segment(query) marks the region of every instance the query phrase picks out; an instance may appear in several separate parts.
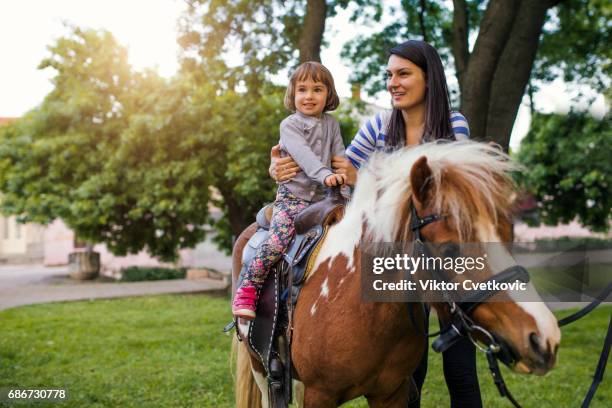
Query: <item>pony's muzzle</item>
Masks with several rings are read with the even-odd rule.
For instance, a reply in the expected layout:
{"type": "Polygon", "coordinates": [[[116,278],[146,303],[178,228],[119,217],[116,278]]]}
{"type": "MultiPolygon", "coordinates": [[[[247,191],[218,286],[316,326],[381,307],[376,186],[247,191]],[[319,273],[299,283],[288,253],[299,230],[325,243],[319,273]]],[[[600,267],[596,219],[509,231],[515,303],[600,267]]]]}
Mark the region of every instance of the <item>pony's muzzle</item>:
{"type": "Polygon", "coordinates": [[[534,331],[528,335],[526,343],[528,346],[527,354],[523,357],[522,362],[528,366],[531,372],[537,375],[544,375],[555,365],[556,359],[556,348],[554,351],[549,343],[543,343],[540,337],[534,331]]]}

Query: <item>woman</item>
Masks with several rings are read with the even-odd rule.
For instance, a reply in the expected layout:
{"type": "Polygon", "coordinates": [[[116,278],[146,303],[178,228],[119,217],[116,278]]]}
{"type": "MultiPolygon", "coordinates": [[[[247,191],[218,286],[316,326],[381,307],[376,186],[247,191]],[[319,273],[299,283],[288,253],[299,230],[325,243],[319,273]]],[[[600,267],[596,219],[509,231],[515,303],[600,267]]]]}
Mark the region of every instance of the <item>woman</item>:
{"type": "MultiPolygon", "coordinates": [[[[387,89],[391,95],[393,110],[382,112],[367,120],[346,150],[346,158],[335,156],[331,162],[335,172],[345,176],[347,184],[354,185],[357,178],[357,170],[375,150],[391,151],[401,148],[439,139],[459,140],[469,137],[469,131],[466,119],[459,113],[450,110],[449,96],[443,69],[439,55],[433,47],[422,41],[410,40],[391,49],[386,71],[387,77],[387,89]]],[[[451,407],[463,407],[470,408],[482,406],[475,362],[475,348],[466,337],[443,353],[443,365],[446,382],[450,393],[451,407]]],[[[270,167],[270,175],[278,181],[291,180],[300,170],[298,165],[289,157],[280,159],[278,149],[275,145],[271,153],[272,163],[270,167]]],[[[427,369],[427,350],[414,376],[417,386],[421,389],[427,369]]]]}

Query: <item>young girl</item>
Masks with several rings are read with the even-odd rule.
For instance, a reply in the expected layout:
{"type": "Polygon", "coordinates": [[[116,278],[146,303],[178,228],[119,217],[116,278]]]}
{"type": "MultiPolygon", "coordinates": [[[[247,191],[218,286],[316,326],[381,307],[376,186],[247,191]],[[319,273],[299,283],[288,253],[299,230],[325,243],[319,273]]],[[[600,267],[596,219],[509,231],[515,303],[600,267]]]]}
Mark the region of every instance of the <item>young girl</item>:
{"type": "Polygon", "coordinates": [[[286,107],[294,113],[283,120],[280,126],[280,145],[283,155],[290,155],[299,166],[303,170],[290,180],[279,183],[270,226],[269,236],[260,246],[255,257],[249,266],[241,285],[237,290],[233,301],[232,310],[234,316],[250,320],[256,316],[257,291],[263,284],[271,267],[278,261],[287,248],[294,233],[294,220],[297,214],[309,205],[324,198],[324,186],[335,186],[345,183],[345,175],[334,174],[331,169],[331,156],[344,156],[344,148],[338,122],[330,115],[324,112],[332,111],[338,107],[339,100],[331,73],[322,64],[315,62],[306,62],[298,67],[291,77],[284,101],[286,107]]]}

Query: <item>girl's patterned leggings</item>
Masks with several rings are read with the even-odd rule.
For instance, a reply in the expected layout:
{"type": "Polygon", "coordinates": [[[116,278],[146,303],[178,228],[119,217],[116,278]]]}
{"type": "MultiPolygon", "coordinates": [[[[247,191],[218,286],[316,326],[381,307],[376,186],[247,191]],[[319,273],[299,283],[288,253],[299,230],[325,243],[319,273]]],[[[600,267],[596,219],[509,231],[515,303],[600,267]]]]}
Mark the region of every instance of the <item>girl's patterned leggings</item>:
{"type": "Polygon", "coordinates": [[[262,286],[270,269],[281,257],[286,250],[294,234],[294,220],[298,213],[309,205],[309,202],[296,197],[285,185],[279,185],[274,205],[268,238],[260,245],[255,256],[247,270],[242,285],[244,286],[250,283],[258,287],[262,286]]]}

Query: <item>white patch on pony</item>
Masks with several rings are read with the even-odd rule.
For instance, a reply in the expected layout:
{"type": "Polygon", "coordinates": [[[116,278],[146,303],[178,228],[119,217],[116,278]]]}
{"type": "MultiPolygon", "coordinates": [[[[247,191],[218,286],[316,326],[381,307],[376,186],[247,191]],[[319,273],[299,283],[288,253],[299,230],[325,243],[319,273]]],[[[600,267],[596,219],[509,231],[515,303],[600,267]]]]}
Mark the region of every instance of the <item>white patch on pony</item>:
{"type": "MultiPolygon", "coordinates": [[[[527,291],[522,293],[521,297],[533,300],[528,302],[518,300],[518,294],[514,292],[509,292],[510,296],[519,307],[520,307],[535,320],[542,349],[547,350],[547,349],[554,350],[560,341],[561,333],[556,319],[552,313],[541,299],[530,281],[527,285],[527,291]]],[[[491,225],[488,228],[479,230],[479,237],[482,242],[487,243],[487,260],[491,269],[495,275],[509,267],[516,265],[514,258],[508,253],[497,234],[493,231],[491,225]]]]}
{"type": "MultiPolygon", "coordinates": [[[[560,342],[561,338],[561,333],[556,319],[552,313],[543,302],[524,302],[516,301],[515,303],[523,309],[527,313],[534,317],[539,333],[540,346],[544,350],[549,350],[554,351],[556,347],[560,342]]],[[[531,284],[528,284],[529,297],[539,297],[539,296],[531,284]]]]}
{"type": "Polygon", "coordinates": [[[344,219],[338,224],[331,226],[315,260],[313,268],[313,273],[310,274],[307,279],[314,275],[321,265],[327,261],[329,266],[331,266],[334,258],[342,254],[347,257],[347,269],[353,268],[353,258],[354,248],[358,245],[361,234],[361,221],[358,221],[357,224],[352,224],[355,220],[345,223],[346,219],[346,214],[344,219]]]}
{"type": "Polygon", "coordinates": [[[328,282],[328,278],[326,277],[321,286],[320,298],[321,296],[327,298],[329,295],[329,289],[328,282]]]}
{"type": "Polygon", "coordinates": [[[260,373],[254,370],[252,370],[253,375],[256,383],[261,393],[262,397],[261,404],[262,402],[262,408],[269,408],[270,404],[268,398],[268,383],[263,373],[260,373]]]}
{"type": "Polygon", "coordinates": [[[317,301],[315,301],[311,307],[310,312],[311,316],[315,316],[313,315],[315,314],[317,309],[317,306],[318,298],[317,301]]]}
{"type": "Polygon", "coordinates": [[[238,326],[237,328],[240,332],[242,338],[247,338],[249,333],[250,326],[252,322],[241,318],[239,318],[238,321],[238,326]]]}
{"type": "Polygon", "coordinates": [[[329,296],[329,290],[328,279],[327,276],[321,285],[321,291],[318,297],[311,307],[310,312],[313,317],[316,312],[318,303],[321,298],[328,298],[329,296]]]}

